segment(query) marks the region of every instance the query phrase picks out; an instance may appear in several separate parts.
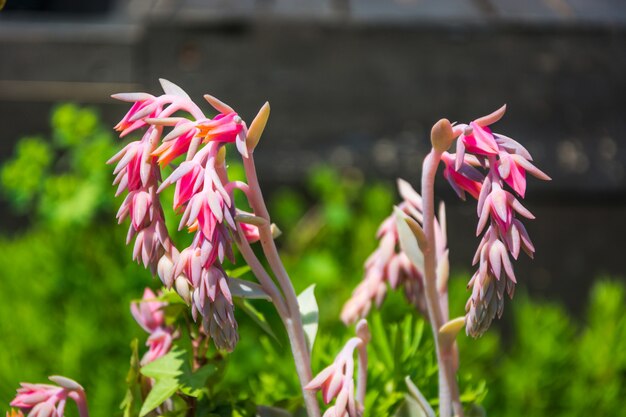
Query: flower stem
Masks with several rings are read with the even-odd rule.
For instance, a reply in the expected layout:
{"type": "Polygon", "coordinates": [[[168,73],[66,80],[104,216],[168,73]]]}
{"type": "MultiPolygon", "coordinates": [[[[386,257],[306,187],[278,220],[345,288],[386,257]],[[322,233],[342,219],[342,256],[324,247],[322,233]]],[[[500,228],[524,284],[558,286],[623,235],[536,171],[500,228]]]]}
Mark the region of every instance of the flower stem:
{"type": "Polygon", "coordinates": [[[320,417],[320,411],[318,402],[315,393],[304,389],[305,385],[312,379],[312,374],[310,362],[310,353],[307,346],[299,307],[295,290],[281,260],[271,232],[269,213],[265,204],[258,180],[252,151],[248,158],[243,158],[244,167],[249,187],[248,199],[255,216],[261,217],[267,220],[267,224],[259,227],[260,240],[264,254],[272,270],[283,293],[287,308],[287,317],[282,317],[288,334],[297,372],[299,377],[307,411],[309,417],[320,417]]]}
{"type": "Polygon", "coordinates": [[[432,149],[423,162],[421,189],[423,201],[423,228],[427,244],[424,250],[424,258],[425,292],[429,316],[433,333],[439,368],[439,395],[440,417],[451,417],[451,404],[454,408],[454,414],[458,417],[463,417],[463,412],[459,398],[459,394],[454,367],[454,345],[443,346],[439,338],[439,329],[444,323],[444,319],[448,314],[442,310],[442,304],[447,306],[447,302],[441,302],[441,298],[447,298],[447,294],[439,294],[437,290],[437,269],[434,204],[434,181],[438,165],[441,159],[442,152],[432,149]]]}

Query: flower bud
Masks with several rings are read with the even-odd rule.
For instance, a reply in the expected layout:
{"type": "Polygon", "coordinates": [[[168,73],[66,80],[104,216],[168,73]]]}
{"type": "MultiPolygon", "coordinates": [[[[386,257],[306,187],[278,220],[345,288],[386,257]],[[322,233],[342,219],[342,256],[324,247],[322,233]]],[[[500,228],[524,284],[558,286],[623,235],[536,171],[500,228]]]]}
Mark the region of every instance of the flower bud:
{"type": "Polygon", "coordinates": [[[434,149],[439,152],[444,152],[448,150],[456,137],[451,124],[448,119],[441,119],[434,125],[431,131],[431,142],[434,149]]]}
{"type": "Polygon", "coordinates": [[[158,263],[157,272],[162,282],[167,288],[171,288],[173,283],[174,262],[169,256],[168,254],[164,254],[160,259],[158,263]]]}
{"type": "Polygon", "coordinates": [[[179,275],[175,281],[175,285],[176,291],[181,297],[188,305],[191,303],[191,295],[189,283],[188,279],[184,275],[179,275]]]}

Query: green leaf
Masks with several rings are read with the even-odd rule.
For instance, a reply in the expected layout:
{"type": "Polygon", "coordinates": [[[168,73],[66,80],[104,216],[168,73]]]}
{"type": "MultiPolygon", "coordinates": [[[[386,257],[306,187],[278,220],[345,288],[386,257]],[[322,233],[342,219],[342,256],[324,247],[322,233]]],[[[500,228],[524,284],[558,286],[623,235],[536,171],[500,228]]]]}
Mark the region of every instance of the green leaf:
{"type": "Polygon", "coordinates": [[[292,414],[285,410],[280,408],[267,406],[257,406],[257,417],[292,417],[292,414]]]}
{"type": "Polygon", "coordinates": [[[217,368],[212,365],[206,365],[194,372],[193,373],[187,363],[185,364],[184,373],[178,377],[181,391],[185,394],[196,398],[202,395],[204,388],[206,388],[206,384],[209,377],[214,374],[217,368]]]}
{"type": "Polygon", "coordinates": [[[232,270],[228,270],[226,271],[228,276],[234,278],[239,278],[250,271],[251,270],[250,266],[246,265],[234,269],[232,270]]]}
{"type": "Polygon", "coordinates": [[[123,417],[129,417],[134,416],[133,409],[135,398],[135,393],[139,386],[138,381],[139,372],[140,364],[139,366],[138,343],[138,339],[135,338],[131,343],[131,352],[130,367],[126,377],[127,391],[120,407],[123,411],[123,417]]]}
{"type": "Polygon", "coordinates": [[[143,417],[160,405],[169,398],[176,393],[179,388],[179,383],[177,379],[169,377],[166,378],[158,379],[155,383],[145,400],[140,411],[140,417],[143,417]]]}
{"type": "Polygon", "coordinates": [[[307,340],[309,351],[311,353],[315,340],[319,323],[319,311],[317,302],[314,294],[315,284],[313,284],[306,289],[297,297],[304,330],[307,340]]]}
{"type": "Polygon", "coordinates": [[[252,282],[235,278],[229,277],[228,282],[229,287],[231,294],[235,297],[239,297],[249,299],[264,299],[270,301],[271,299],[267,293],[263,289],[260,285],[252,282]]]}
{"type": "Polygon", "coordinates": [[[234,299],[235,304],[248,315],[252,318],[254,322],[277,342],[280,343],[274,332],[272,330],[267,320],[264,315],[255,308],[251,303],[244,299],[240,298],[238,299],[234,299]]]}
{"type": "Polygon", "coordinates": [[[186,353],[178,348],[175,348],[166,355],[149,363],[142,367],[140,371],[144,376],[157,379],[172,378],[176,378],[184,373],[185,359],[186,353]]]}

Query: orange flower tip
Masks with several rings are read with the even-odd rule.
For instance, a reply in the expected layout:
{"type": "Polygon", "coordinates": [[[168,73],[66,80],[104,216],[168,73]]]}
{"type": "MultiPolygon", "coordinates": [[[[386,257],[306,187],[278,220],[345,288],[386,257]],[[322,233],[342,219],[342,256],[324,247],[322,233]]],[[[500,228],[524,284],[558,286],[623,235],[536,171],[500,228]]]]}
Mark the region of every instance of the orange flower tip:
{"type": "Polygon", "coordinates": [[[219,112],[225,114],[233,113],[234,111],[231,107],[215,97],[205,93],[204,97],[207,102],[219,112]]]}
{"type": "Polygon", "coordinates": [[[434,125],[431,131],[431,142],[434,149],[439,152],[443,152],[447,151],[450,147],[456,136],[451,124],[448,119],[441,119],[434,125]]]}
{"type": "Polygon", "coordinates": [[[503,117],[506,112],[507,105],[505,104],[497,110],[490,114],[482,117],[474,121],[476,124],[482,127],[486,127],[499,121],[503,117]]]}
{"type": "Polygon", "coordinates": [[[251,152],[256,148],[267,123],[270,113],[270,106],[269,102],[265,102],[252,122],[248,131],[246,141],[247,149],[251,152]]]}

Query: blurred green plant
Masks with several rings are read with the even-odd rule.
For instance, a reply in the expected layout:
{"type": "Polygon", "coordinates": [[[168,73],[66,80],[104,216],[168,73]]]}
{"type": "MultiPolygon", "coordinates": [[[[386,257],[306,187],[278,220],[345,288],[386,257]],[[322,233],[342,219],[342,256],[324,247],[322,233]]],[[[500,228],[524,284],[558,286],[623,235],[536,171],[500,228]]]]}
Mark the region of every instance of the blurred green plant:
{"type": "MultiPolygon", "coordinates": [[[[128,313],[128,303],[141,294],[144,286],[157,284],[144,269],[132,264],[128,248],[123,245],[125,230],[114,225],[110,173],[104,162],[116,151],[114,137],[101,124],[95,110],[67,104],[53,110],[51,137],[32,137],[19,140],[14,157],[5,163],[0,173],[3,195],[18,212],[31,215],[32,225],[15,236],[0,236],[0,334],[0,408],[7,408],[19,381],[45,381],[47,375],[61,373],[80,381],[86,387],[94,417],[124,414],[119,405],[127,389],[123,382],[128,369],[129,341],[139,337],[139,351],[143,352],[144,335],[128,313]]],[[[476,342],[460,336],[462,399],[466,405],[483,403],[489,414],[514,417],[523,415],[552,416],[626,415],[621,404],[626,395],[626,290],[622,284],[603,282],[595,285],[584,323],[575,323],[559,305],[534,302],[524,296],[515,299],[512,324],[506,340],[494,329],[476,342]]],[[[376,246],[375,234],[380,221],[388,215],[395,198],[390,184],[366,183],[361,173],[354,170],[340,172],[325,166],[311,171],[304,190],[280,188],[270,195],[270,212],[284,233],[279,241],[286,266],[299,293],[313,283],[320,306],[320,329],[314,347],[313,368],[317,371],[330,362],[347,336],[337,314],[361,276],[363,261],[376,246]]],[[[423,320],[415,316],[402,295],[391,292],[381,312],[370,316],[373,338],[370,350],[370,387],[366,401],[368,416],[411,416],[411,399],[404,379],[408,375],[428,398],[436,398],[436,362],[432,354],[432,341],[423,320]]],[[[302,402],[285,334],[276,330],[274,340],[238,307],[241,340],[235,352],[221,364],[220,378],[211,380],[211,392],[219,393],[224,402],[214,403],[210,394],[202,404],[208,415],[250,415],[251,404],[265,404],[297,412],[302,402]]],[[[252,301],[249,314],[263,316],[268,327],[281,330],[277,316],[267,301],[252,301]]],[[[466,276],[451,280],[451,304],[464,308],[466,276]]],[[[241,176],[241,166],[230,166],[231,176],[241,176]]],[[[129,417],[141,407],[141,403],[127,409],[129,417]]],[[[128,377],[139,372],[136,363],[128,377]]]]}

